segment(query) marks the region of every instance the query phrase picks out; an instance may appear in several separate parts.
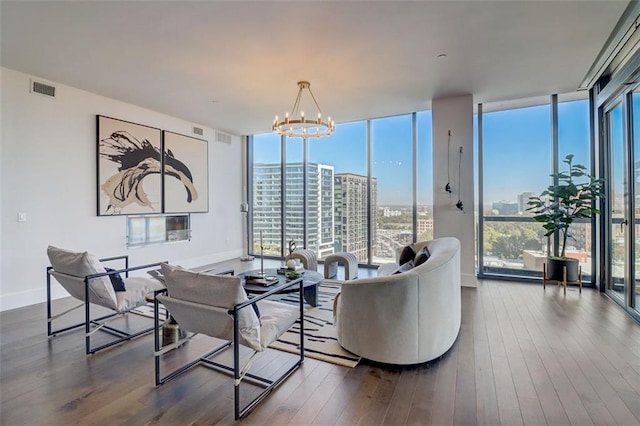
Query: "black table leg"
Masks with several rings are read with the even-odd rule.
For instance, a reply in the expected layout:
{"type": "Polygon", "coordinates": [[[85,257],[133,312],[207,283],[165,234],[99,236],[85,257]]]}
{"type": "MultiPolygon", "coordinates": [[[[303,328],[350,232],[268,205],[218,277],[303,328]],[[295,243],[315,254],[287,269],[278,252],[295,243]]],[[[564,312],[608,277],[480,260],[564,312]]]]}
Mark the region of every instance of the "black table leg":
{"type": "Polygon", "coordinates": [[[305,301],[309,304],[314,307],[318,307],[318,290],[319,284],[315,284],[317,285],[312,285],[308,286],[303,289],[303,297],[305,301]]]}

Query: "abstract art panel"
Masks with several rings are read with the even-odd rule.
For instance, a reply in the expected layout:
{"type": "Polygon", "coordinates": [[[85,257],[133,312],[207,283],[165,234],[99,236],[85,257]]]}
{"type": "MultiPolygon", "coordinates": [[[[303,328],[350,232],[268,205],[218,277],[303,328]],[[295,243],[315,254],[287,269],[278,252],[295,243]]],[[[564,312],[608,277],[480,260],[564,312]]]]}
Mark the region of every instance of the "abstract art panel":
{"type": "Polygon", "coordinates": [[[98,216],[158,213],[162,213],[162,167],[161,130],[156,128],[98,115],[97,124],[98,163],[97,167],[98,189],[98,216]]]}
{"type": "Polygon", "coordinates": [[[164,151],[164,213],[187,213],[208,212],[208,142],[204,140],[190,137],[166,131],[163,131],[164,151]]]}

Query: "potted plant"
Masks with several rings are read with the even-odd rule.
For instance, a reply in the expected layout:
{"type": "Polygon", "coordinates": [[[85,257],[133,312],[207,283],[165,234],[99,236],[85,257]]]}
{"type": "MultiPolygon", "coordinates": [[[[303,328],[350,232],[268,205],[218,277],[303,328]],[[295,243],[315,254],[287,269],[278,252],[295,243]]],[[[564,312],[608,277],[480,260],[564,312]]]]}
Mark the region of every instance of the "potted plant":
{"type": "Polygon", "coordinates": [[[545,236],[549,236],[557,232],[560,232],[560,257],[548,255],[547,264],[547,274],[549,279],[562,281],[563,277],[563,267],[567,266],[567,281],[577,281],[579,277],[578,269],[579,263],[577,259],[567,258],[566,253],[567,238],[572,238],[570,231],[570,226],[576,219],[589,218],[601,212],[593,206],[596,198],[605,196],[602,192],[603,180],[586,174],[586,167],[580,164],[573,164],[573,154],[568,154],[563,161],[568,165],[568,171],[555,173],[550,175],[555,181],[537,197],[530,197],[528,203],[530,207],[526,210],[534,213],[534,220],[541,223],[546,231],[545,236]]]}

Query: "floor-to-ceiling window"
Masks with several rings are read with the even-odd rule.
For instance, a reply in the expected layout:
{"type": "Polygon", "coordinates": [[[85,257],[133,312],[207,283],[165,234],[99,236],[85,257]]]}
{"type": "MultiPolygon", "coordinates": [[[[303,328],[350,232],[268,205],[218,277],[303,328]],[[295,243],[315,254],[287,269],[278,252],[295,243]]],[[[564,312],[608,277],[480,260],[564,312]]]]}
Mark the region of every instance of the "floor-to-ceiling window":
{"type": "MultiPolygon", "coordinates": [[[[591,146],[589,116],[589,99],[575,100],[564,100],[563,96],[559,96],[558,109],[558,154],[559,170],[567,170],[563,161],[569,154],[573,155],[573,164],[580,164],[590,168],[591,160],[591,146]]],[[[568,256],[578,259],[581,269],[583,280],[591,281],[593,244],[592,239],[592,221],[588,219],[577,219],[570,227],[566,250],[568,256]]]]}
{"type": "MultiPolygon", "coordinates": [[[[582,83],[589,83],[592,115],[594,158],[599,178],[604,181],[604,196],[598,202],[601,213],[593,231],[595,251],[593,279],[603,291],[622,307],[629,314],[640,322],[640,80],[640,55],[635,34],[628,38],[624,36],[633,33],[634,26],[631,19],[621,26],[622,19],[598,58],[601,63],[599,68],[592,67],[591,75],[582,83]]],[[[624,12],[629,16],[637,16],[638,4],[634,4],[624,12]]]]}
{"type": "Polygon", "coordinates": [[[261,254],[261,243],[264,250],[264,254],[280,256],[282,247],[282,180],[281,137],[275,134],[262,134],[253,136],[253,162],[250,166],[252,169],[251,196],[252,227],[253,231],[251,252],[261,254]]]}
{"type": "Polygon", "coordinates": [[[354,253],[361,264],[375,264],[395,261],[396,249],[418,238],[433,238],[433,223],[431,213],[432,188],[431,171],[431,112],[422,112],[407,115],[339,124],[334,134],[320,138],[299,139],[281,138],[274,134],[255,135],[250,138],[252,181],[250,185],[252,204],[253,253],[259,253],[261,234],[265,254],[278,256],[284,251],[291,240],[298,246],[314,250],[321,259],[332,253],[343,251],[354,253]],[[276,243],[273,239],[281,238],[285,239],[276,243]]]}
{"type": "Polygon", "coordinates": [[[634,243],[633,257],[632,261],[634,268],[633,287],[631,291],[633,302],[632,306],[636,311],[640,312],[640,88],[635,88],[632,95],[633,127],[633,160],[631,170],[631,175],[634,187],[633,194],[633,205],[634,207],[632,217],[633,221],[634,243]]]}
{"type": "Polygon", "coordinates": [[[609,154],[608,180],[607,191],[609,195],[609,228],[610,266],[611,276],[608,282],[608,287],[613,295],[621,300],[625,300],[625,277],[626,273],[628,244],[626,236],[628,228],[625,226],[626,206],[627,199],[626,194],[625,158],[626,152],[625,139],[623,135],[624,130],[623,115],[623,104],[621,100],[605,111],[605,117],[609,154]]]}
{"type": "Polygon", "coordinates": [[[396,249],[413,242],[413,180],[412,115],[398,116],[373,120],[371,124],[372,154],[373,161],[372,172],[374,188],[373,195],[378,202],[374,205],[375,225],[372,239],[373,249],[373,263],[395,262],[396,256],[396,249]]]}
{"type": "Polygon", "coordinates": [[[434,231],[433,226],[433,181],[432,166],[433,162],[432,137],[432,115],[431,111],[417,112],[416,137],[417,142],[416,151],[416,168],[417,180],[416,185],[417,203],[416,214],[417,212],[416,225],[417,241],[433,240],[434,231]]]}
{"type": "MultiPolygon", "coordinates": [[[[281,138],[274,134],[252,136],[253,181],[250,186],[252,192],[253,252],[257,254],[261,233],[266,253],[277,256],[284,252],[289,241],[316,251],[320,258],[337,251],[348,251],[357,255],[360,262],[374,264],[393,261],[398,247],[413,240],[433,238],[431,156],[431,111],[414,114],[340,124],[332,136],[309,140],[281,138]]],[[[554,249],[553,239],[545,237],[543,229],[527,210],[528,197],[541,193],[549,183],[555,160],[562,168],[561,159],[570,152],[580,164],[590,165],[588,99],[575,100],[558,96],[546,104],[502,110],[488,108],[483,117],[482,195],[484,203],[479,213],[482,230],[480,275],[539,276],[548,251],[554,249]],[[556,122],[557,138],[553,141],[552,122],[556,122]],[[557,106],[556,119],[552,119],[552,104],[557,106]]],[[[587,276],[591,267],[591,223],[587,221],[572,225],[569,253],[580,260],[587,276]]]]}
{"type": "MultiPolygon", "coordinates": [[[[367,160],[366,122],[360,121],[336,125],[336,132],[329,136],[308,140],[309,166],[309,183],[320,173],[315,169],[321,169],[324,177],[321,193],[316,195],[323,198],[322,226],[318,228],[318,233],[322,228],[322,246],[316,250],[320,259],[333,252],[347,251],[355,254],[360,262],[364,263],[368,262],[367,255],[368,224],[367,215],[367,160]]],[[[315,219],[308,215],[308,227],[315,219]]]]}
{"type": "Polygon", "coordinates": [[[605,232],[607,244],[603,246],[606,266],[603,276],[605,291],[615,300],[635,317],[640,318],[639,273],[640,267],[638,253],[640,238],[639,188],[640,184],[638,171],[640,167],[638,151],[640,147],[640,86],[634,87],[626,83],[618,92],[600,105],[601,116],[603,157],[607,160],[604,176],[606,180],[606,209],[605,232]]]}
{"type": "MultiPolygon", "coordinates": [[[[284,247],[287,248],[290,241],[296,242],[296,245],[304,242],[305,230],[305,208],[309,209],[309,214],[315,214],[317,218],[317,208],[318,201],[317,197],[305,197],[304,167],[303,154],[304,149],[303,139],[286,139],[285,160],[285,202],[287,207],[284,211],[285,215],[284,225],[285,235],[285,243],[284,247]]],[[[309,244],[314,247],[317,246],[317,229],[313,229],[310,233],[309,244]]],[[[317,179],[312,183],[317,187],[317,179]]]]}
{"type": "MultiPolygon", "coordinates": [[[[490,111],[482,114],[482,185],[481,189],[483,204],[479,217],[482,237],[480,241],[480,276],[540,276],[548,253],[554,254],[554,237],[545,237],[545,231],[540,223],[535,222],[527,204],[530,197],[539,195],[551,182],[550,174],[555,170],[566,171],[566,165],[563,161],[568,154],[574,155],[574,162],[589,167],[591,158],[589,116],[589,100],[566,96],[552,96],[547,104],[490,111]]],[[[589,280],[592,266],[591,260],[593,249],[590,220],[579,220],[571,226],[567,247],[567,255],[580,261],[584,279],[589,280]]]]}
{"type": "Polygon", "coordinates": [[[482,263],[480,266],[481,274],[514,275],[535,275],[534,271],[542,271],[542,266],[547,254],[548,247],[542,226],[533,221],[527,205],[529,197],[540,194],[549,183],[551,147],[550,104],[529,107],[487,112],[483,114],[483,148],[482,169],[483,177],[482,198],[484,203],[481,214],[482,238],[480,242],[482,263]]]}

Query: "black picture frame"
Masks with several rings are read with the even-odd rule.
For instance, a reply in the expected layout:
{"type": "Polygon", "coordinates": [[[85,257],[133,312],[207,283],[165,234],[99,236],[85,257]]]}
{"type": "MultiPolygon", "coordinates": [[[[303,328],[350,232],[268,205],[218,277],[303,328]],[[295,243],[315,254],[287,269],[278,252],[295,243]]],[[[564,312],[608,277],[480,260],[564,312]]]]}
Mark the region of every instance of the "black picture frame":
{"type": "Polygon", "coordinates": [[[164,130],[162,133],[163,145],[163,212],[168,213],[203,213],[209,211],[208,190],[209,175],[208,170],[208,141],[164,130]]]}
{"type": "Polygon", "coordinates": [[[140,214],[163,213],[162,169],[162,138],[161,129],[97,114],[96,118],[97,162],[97,216],[131,215],[140,214]]]}

